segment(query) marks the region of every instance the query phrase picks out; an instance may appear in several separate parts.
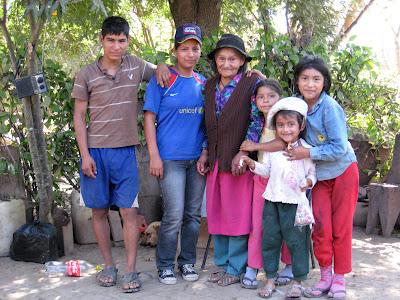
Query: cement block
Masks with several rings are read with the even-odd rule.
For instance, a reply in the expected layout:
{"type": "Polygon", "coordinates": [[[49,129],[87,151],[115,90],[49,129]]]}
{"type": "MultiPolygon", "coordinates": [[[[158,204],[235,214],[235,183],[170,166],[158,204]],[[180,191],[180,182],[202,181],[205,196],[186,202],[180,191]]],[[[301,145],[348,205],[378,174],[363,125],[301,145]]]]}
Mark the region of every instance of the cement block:
{"type": "Polygon", "coordinates": [[[393,184],[387,184],[373,183],[369,185],[369,207],[366,228],[366,233],[369,234],[374,232],[379,220],[382,228],[382,232],[385,237],[390,237],[395,225],[396,221],[400,214],[400,186],[393,184]]]}
{"type": "Polygon", "coordinates": [[[364,202],[357,202],[356,206],[356,210],[353,219],[353,225],[365,228],[367,223],[368,209],[369,206],[368,203],[364,202]]]}
{"type": "Polygon", "coordinates": [[[139,192],[138,202],[139,200],[139,214],[143,215],[145,218],[147,224],[149,224],[155,221],[160,221],[162,217],[162,200],[160,196],[159,195],[141,196],[139,192]]]}
{"type": "Polygon", "coordinates": [[[64,254],[66,256],[68,256],[72,255],[74,248],[74,244],[73,227],[72,222],[71,220],[68,224],[62,227],[63,240],[64,254]]]}
{"type": "MultiPolygon", "coordinates": [[[[22,170],[13,175],[0,175],[0,200],[19,199],[26,199],[26,194],[24,185],[23,181],[22,170]]],[[[7,161],[11,162],[15,162],[17,164],[16,168],[21,170],[19,150],[16,147],[8,146],[0,146],[0,157],[4,157],[7,161]]]]}
{"type": "Polygon", "coordinates": [[[110,210],[109,212],[108,219],[110,226],[110,228],[112,239],[115,242],[123,241],[124,240],[123,235],[123,230],[120,216],[118,211],[112,211],[110,210]]]}
{"type": "Polygon", "coordinates": [[[13,237],[13,233],[21,226],[26,223],[25,209],[24,200],[18,199],[14,199],[9,201],[0,201],[0,256],[8,256],[10,247],[13,237]]]}
{"type": "Polygon", "coordinates": [[[149,175],[149,155],[146,146],[136,146],[136,155],[138,167],[140,178],[140,188],[138,197],[139,199],[139,213],[145,216],[147,224],[149,224],[155,221],[160,221],[162,216],[162,210],[161,193],[158,180],[153,176],[149,175]]]}
{"type": "Polygon", "coordinates": [[[73,232],[76,243],[81,244],[91,244],[97,242],[93,231],[92,224],[92,213],[91,209],[85,207],[80,205],[80,193],[74,190],[71,194],[71,209],[72,215],[71,213],[73,228],[73,232]]]}

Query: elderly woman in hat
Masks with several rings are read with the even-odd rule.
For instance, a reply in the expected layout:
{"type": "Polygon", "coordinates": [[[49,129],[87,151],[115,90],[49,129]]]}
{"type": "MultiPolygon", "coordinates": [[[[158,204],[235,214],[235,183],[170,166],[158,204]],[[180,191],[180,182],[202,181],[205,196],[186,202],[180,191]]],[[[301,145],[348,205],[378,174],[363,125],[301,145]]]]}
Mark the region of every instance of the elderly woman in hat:
{"type": "Polygon", "coordinates": [[[207,81],[204,89],[205,101],[205,119],[208,143],[197,164],[198,171],[202,174],[208,172],[206,189],[208,229],[214,240],[214,262],[219,267],[218,271],[211,274],[209,280],[223,286],[239,282],[240,275],[244,272],[247,261],[247,244],[251,221],[251,204],[253,185],[253,174],[239,163],[241,156],[249,153],[239,150],[241,144],[246,138],[257,143],[261,129],[259,114],[251,114],[251,99],[255,86],[259,79],[256,75],[246,76],[247,63],[253,59],[247,54],[242,38],[232,34],[224,34],[217,43],[216,48],[208,55],[216,75],[207,81]]]}

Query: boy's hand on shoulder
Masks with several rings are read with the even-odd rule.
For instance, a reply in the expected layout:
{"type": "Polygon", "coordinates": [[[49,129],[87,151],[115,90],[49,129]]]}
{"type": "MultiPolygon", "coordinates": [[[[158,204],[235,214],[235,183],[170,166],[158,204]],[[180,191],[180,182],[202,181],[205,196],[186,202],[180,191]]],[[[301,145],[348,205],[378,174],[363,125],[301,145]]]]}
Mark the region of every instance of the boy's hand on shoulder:
{"type": "Polygon", "coordinates": [[[253,152],[254,151],[258,151],[258,146],[259,144],[249,140],[244,140],[246,141],[243,141],[240,147],[240,150],[243,151],[253,152]]]}
{"type": "Polygon", "coordinates": [[[167,65],[164,63],[159,63],[155,72],[157,83],[162,87],[168,87],[170,75],[170,72],[167,65]]]}

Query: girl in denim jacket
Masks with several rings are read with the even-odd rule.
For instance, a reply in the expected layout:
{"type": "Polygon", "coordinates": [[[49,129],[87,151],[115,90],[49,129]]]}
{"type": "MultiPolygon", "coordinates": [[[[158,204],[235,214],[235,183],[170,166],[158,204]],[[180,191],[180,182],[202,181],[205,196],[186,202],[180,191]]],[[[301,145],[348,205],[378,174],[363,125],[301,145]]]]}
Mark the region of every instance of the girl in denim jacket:
{"type": "Polygon", "coordinates": [[[312,202],[315,224],[312,235],[314,246],[315,255],[320,266],[321,278],[319,282],[304,291],[304,297],[318,298],[328,293],[328,298],[344,299],[346,295],[344,274],[351,272],[352,268],[352,221],[358,194],[359,177],[355,154],[348,140],[345,114],[341,106],[328,94],[331,84],[331,78],[330,73],[325,63],[321,58],[313,56],[307,56],[299,62],[294,71],[295,89],[298,96],[302,97],[308,106],[306,130],[304,138],[311,148],[298,147],[288,151],[289,160],[295,160],[310,158],[316,163],[317,182],[312,191],[312,202]]]}

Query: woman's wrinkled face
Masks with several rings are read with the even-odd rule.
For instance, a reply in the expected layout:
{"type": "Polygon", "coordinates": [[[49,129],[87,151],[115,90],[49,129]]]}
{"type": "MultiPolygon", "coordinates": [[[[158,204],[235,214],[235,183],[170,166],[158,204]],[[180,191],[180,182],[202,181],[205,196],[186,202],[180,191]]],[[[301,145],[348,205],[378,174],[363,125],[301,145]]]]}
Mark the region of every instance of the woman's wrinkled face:
{"type": "Polygon", "coordinates": [[[228,79],[232,80],[237,74],[241,66],[243,66],[245,62],[245,57],[233,48],[223,48],[218,50],[215,56],[215,61],[218,73],[220,74],[222,78],[228,79]]]}

